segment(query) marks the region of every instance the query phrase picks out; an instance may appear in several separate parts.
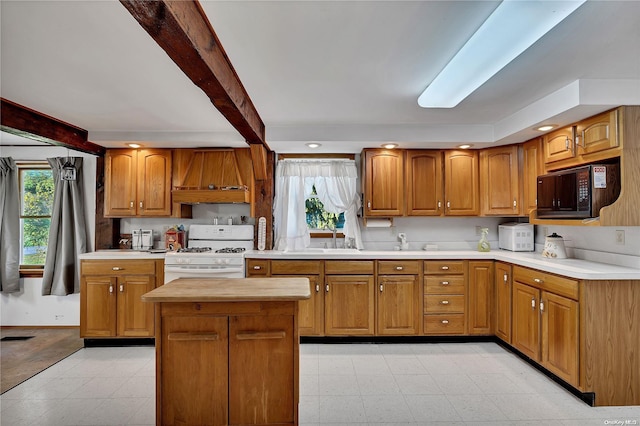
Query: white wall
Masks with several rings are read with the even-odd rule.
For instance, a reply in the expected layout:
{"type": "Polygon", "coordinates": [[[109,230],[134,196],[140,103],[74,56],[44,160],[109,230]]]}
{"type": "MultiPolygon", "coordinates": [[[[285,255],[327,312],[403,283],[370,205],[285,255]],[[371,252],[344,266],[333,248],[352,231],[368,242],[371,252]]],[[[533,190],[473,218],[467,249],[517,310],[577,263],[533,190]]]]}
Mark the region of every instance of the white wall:
{"type": "MultiPolygon", "coordinates": [[[[42,296],[42,278],[37,278],[21,279],[22,292],[8,294],[2,293],[0,297],[0,325],[5,326],[57,325],[62,326],[79,325],[79,293],[66,296],[42,296]]],[[[13,147],[1,146],[0,151],[0,156],[12,156],[16,161],[27,160],[45,160],[51,157],[78,156],[83,157],[83,179],[85,195],[85,213],[89,246],[90,250],[93,251],[95,230],[95,197],[96,175],[96,157],[90,155],[72,151],[68,153],[66,149],[52,146],[26,147],[13,147]]]]}

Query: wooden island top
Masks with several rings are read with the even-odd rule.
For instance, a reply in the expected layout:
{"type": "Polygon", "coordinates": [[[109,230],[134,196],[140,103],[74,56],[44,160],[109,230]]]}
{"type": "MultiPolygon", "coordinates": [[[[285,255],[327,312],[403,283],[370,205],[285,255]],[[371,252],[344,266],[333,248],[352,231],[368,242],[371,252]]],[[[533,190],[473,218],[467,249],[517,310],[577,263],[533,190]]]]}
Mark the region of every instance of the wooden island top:
{"type": "Polygon", "coordinates": [[[142,300],[148,302],[242,302],[265,301],[293,301],[307,299],[311,296],[308,278],[178,278],[143,295],[142,300]]]}

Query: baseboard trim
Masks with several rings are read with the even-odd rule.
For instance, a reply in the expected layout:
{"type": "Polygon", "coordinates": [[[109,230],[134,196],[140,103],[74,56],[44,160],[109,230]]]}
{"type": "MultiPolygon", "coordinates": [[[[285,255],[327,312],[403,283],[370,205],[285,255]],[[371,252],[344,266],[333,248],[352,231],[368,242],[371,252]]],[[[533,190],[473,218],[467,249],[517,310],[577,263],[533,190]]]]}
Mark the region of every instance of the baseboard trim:
{"type": "Polygon", "coordinates": [[[88,338],[84,338],[84,347],[113,347],[136,346],[155,346],[155,338],[88,338]]]}

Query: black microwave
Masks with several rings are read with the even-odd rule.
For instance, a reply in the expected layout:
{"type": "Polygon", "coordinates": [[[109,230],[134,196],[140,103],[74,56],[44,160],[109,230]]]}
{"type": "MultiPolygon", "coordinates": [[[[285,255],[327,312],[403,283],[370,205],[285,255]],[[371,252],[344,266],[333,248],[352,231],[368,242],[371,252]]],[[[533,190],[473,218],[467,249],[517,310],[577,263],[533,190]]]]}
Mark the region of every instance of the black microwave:
{"type": "Polygon", "coordinates": [[[617,199],[620,193],[620,175],[619,164],[601,164],[597,165],[590,165],[554,172],[537,177],[537,218],[546,218],[579,219],[598,217],[601,208],[611,204],[617,199]]]}

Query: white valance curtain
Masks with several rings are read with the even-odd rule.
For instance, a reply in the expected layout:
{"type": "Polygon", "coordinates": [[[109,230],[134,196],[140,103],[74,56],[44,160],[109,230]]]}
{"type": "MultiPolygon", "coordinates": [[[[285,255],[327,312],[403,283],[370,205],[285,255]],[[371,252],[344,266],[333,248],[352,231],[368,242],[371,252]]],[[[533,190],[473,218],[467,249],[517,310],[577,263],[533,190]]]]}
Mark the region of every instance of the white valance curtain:
{"type": "Polygon", "coordinates": [[[357,175],[355,160],[333,159],[314,160],[294,159],[279,160],[276,169],[274,206],[275,250],[300,250],[310,246],[310,236],[306,221],[305,200],[311,196],[314,185],[318,198],[322,203],[326,211],[333,213],[344,213],[345,221],[343,232],[346,238],[353,238],[356,244],[356,248],[363,248],[357,216],[357,212],[360,207],[360,198],[356,187],[357,175]]]}
{"type": "Polygon", "coordinates": [[[11,157],[0,157],[0,291],[7,293],[16,292],[20,291],[20,277],[19,273],[20,259],[20,225],[19,218],[20,212],[18,174],[16,163],[11,157]]]}
{"type": "Polygon", "coordinates": [[[87,239],[82,178],[83,157],[71,157],[69,158],[49,158],[48,162],[52,169],[55,188],[47,253],[43,275],[43,281],[42,294],[62,296],[79,292],[79,262],[78,255],[87,251],[87,239]],[[62,180],[61,171],[67,162],[75,168],[77,178],[73,180],[62,180]]]}

